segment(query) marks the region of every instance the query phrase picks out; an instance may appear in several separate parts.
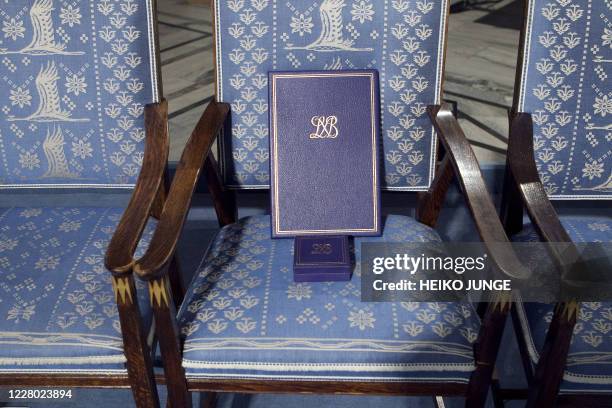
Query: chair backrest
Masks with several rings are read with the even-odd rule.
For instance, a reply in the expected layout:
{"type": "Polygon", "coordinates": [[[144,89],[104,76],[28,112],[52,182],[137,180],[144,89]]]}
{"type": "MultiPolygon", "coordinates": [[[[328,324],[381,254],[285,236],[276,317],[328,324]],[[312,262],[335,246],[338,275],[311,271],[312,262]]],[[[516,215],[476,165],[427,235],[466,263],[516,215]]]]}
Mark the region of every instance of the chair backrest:
{"type": "Polygon", "coordinates": [[[143,110],[146,104],[158,101],[159,93],[154,18],[154,0],[14,0],[0,3],[0,19],[3,23],[0,45],[0,93],[5,96],[1,107],[0,132],[0,187],[8,188],[67,187],[133,187],[142,163],[145,134],[143,110]]]}
{"type": "Polygon", "coordinates": [[[382,188],[390,190],[419,191],[428,189],[433,177],[436,152],[436,137],[425,108],[441,101],[448,8],[448,0],[282,0],[213,0],[216,52],[217,100],[231,104],[231,130],[226,131],[221,139],[219,156],[225,185],[235,188],[269,188],[268,104],[267,73],[272,70],[290,70],[378,69],[380,76],[382,154],[384,166],[382,188]]]}
{"type": "Polygon", "coordinates": [[[612,0],[528,0],[527,13],[522,36],[522,45],[514,109],[519,112],[526,112],[532,114],[534,131],[533,138],[536,160],[542,182],[551,199],[612,199],[612,80],[612,0]]]}

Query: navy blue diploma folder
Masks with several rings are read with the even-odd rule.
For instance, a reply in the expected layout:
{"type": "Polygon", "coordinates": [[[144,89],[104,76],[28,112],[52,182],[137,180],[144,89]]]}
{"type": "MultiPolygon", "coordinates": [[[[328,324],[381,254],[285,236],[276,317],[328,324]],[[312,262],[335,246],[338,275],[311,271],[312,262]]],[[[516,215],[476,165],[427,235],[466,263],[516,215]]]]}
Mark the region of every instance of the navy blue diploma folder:
{"type": "Polygon", "coordinates": [[[365,236],[379,235],[381,229],[378,144],[379,140],[379,112],[378,75],[376,71],[354,71],[271,72],[269,80],[270,88],[270,123],[272,214],[272,237],[287,237],[309,235],[342,235],[365,236]]]}

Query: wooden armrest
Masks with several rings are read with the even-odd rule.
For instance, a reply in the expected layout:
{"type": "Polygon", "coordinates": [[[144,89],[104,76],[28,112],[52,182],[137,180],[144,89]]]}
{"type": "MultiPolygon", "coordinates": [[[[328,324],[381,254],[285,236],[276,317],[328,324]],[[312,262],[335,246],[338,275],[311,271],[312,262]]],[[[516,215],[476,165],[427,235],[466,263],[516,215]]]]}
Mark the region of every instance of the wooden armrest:
{"type": "Polygon", "coordinates": [[[107,249],[105,259],[106,268],[115,274],[129,273],[134,262],[133,256],[143,231],[147,223],[154,201],[162,183],[164,173],[166,168],[169,151],[168,128],[168,107],[166,99],[158,103],[147,105],[145,109],[145,120],[146,134],[143,164],[129,203],[119,223],[107,249]]]}
{"type": "Polygon", "coordinates": [[[141,278],[149,280],[157,278],[164,274],[174,253],[181,232],[189,210],[193,194],[204,164],[213,143],[224,123],[229,112],[229,105],[213,101],[207,107],[195,128],[184,150],[167,197],[161,216],[148,249],[144,256],[136,262],[134,270],[141,278]]]}
{"type": "Polygon", "coordinates": [[[531,114],[525,113],[516,113],[511,115],[510,132],[508,151],[508,161],[511,171],[531,220],[541,238],[547,242],[573,242],[563,227],[553,206],[548,198],[540,179],[536,164],[533,147],[533,124],[531,114]]]}
{"type": "Polygon", "coordinates": [[[496,209],[487,190],[481,170],[471,146],[447,103],[441,105],[429,106],[428,111],[438,135],[444,146],[451,160],[454,171],[458,179],[480,236],[488,250],[493,261],[501,272],[513,278],[526,279],[530,273],[525,269],[516,256],[505,232],[496,209]]]}
{"type": "MultiPolygon", "coordinates": [[[[555,209],[549,199],[540,178],[536,165],[533,143],[533,124],[531,114],[525,113],[512,113],[510,119],[510,136],[508,150],[508,161],[513,179],[518,189],[523,203],[536,231],[543,242],[556,243],[564,243],[568,245],[552,245],[548,247],[554,261],[564,275],[580,257],[579,251],[561,223],[555,209]]],[[[571,284],[580,285],[579,281],[574,280],[571,284]]]]}

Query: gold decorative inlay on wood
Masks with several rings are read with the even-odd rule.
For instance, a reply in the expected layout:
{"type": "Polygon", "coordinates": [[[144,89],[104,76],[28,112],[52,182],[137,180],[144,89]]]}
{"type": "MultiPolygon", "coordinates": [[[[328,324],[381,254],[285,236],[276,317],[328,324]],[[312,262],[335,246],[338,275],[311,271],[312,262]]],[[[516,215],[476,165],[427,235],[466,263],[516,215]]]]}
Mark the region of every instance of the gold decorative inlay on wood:
{"type": "Polygon", "coordinates": [[[113,275],[112,280],[113,289],[115,297],[117,303],[121,302],[123,304],[129,303],[130,305],[133,302],[131,289],[130,282],[128,277],[114,277],[113,275]]]}
{"type": "Polygon", "coordinates": [[[579,307],[579,303],[575,301],[569,301],[571,302],[564,303],[562,307],[563,307],[561,315],[564,318],[568,321],[576,317],[578,312],[579,307]]]}
{"type": "Polygon", "coordinates": [[[163,306],[167,307],[169,303],[167,293],[165,282],[165,279],[149,281],[149,285],[150,301],[152,306],[155,302],[159,307],[163,306]]]}
{"type": "Polygon", "coordinates": [[[510,309],[512,301],[512,296],[511,292],[496,292],[493,299],[494,307],[493,311],[499,309],[500,312],[504,312],[510,309]]]}

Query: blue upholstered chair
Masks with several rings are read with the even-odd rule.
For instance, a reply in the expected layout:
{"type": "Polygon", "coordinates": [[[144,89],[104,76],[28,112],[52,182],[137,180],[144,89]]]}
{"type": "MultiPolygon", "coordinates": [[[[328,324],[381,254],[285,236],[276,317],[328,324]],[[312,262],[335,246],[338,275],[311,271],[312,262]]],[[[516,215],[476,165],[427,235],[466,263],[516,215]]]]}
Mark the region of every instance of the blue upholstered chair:
{"type": "MultiPolygon", "coordinates": [[[[513,239],[520,242],[538,241],[583,243],[612,241],[612,213],[609,206],[603,214],[558,217],[550,200],[612,200],[612,89],[610,83],[612,54],[611,35],[612,4],[608,1],[559,1],[531,0],[526,2],[526,16],[523,29],[513,110],[511,117],[507,181],[503,209],[508,233],[517,233],[513,239]],[[532,221],[523,226],[523,206],[532,221]]],[[[591,302],[580,304],[525,304],[515,307],[517,337],[524,355],[525,368],[530,385],[529,407],[551,406],[560,393],[557,403],[602,406],[609,403],[612,392],[612,362],[609,357],[612,350],[612,303],[591,302]]]]}
{"type": "Polygon", "coordinates": [[[441,102],[448,1],[332,0],[314,1],[214,0],[217,100],[231,105],[231,118],[219,139],[219,164],[209,151],[217,135],[207,123],[226,114],[204,116],[194,134],[203,136],[190,142],[180,166],[149,248],[136,265],[135,272],[155,288],[154,312],[170,399],[177,406],[190,406],[190,391],[263,392],[289,392],[465,395],[468,407],[484,405],[509,302],[491,303],[481,321],[470,303],[361,303],[359,268],[349,283],[294,283],[292,278],[293,240],[272,240],[269,215],[237,219],[233,189],[267,189],[269,181],[268,110],[268,70],[348,69],[371,68],[379,70],[381,81],[382,148],[385,191],[422,192],[417,220],[407,216],[387,215],[382,237],[355,239],[355,253],[358,266],[362,242],[441,242],[434,226],[445,192],[456,173],[484,240],[507,245],[493,257],[503,271],[518,270],[496,211],[486,191],[475,156],[448,107],[441,102]],[[178,312],[173,309],[171,285],[166,275],[202,164],[222,227],[206,253],[178,312]],[[440,164],[436,162],[438,140],[432,119],[449,154],[440,164]]]}
{"type": "Polygon", "coordinates": [[[158,406],[149,349],[153,335],[147,286],[131,276],[133,252],[143,253],[156,221],[149,219],[157,196],[159,200],[167,156],[167,108],[160,95],[153,0],[95,0],[80,1],[50,0],[18,0],[0,4],[2,35],[0,43],[0,92],[4,97],[0,107],[0,324],[0,386],[49,386],[132,387],[138,407],[158,406]],[[117,191],[133,192],[130,206],[112,201],[117,191]],[[112,238],[113,244],[107,262],[114,275],[105,268],[105,253],[112,238]]]}

